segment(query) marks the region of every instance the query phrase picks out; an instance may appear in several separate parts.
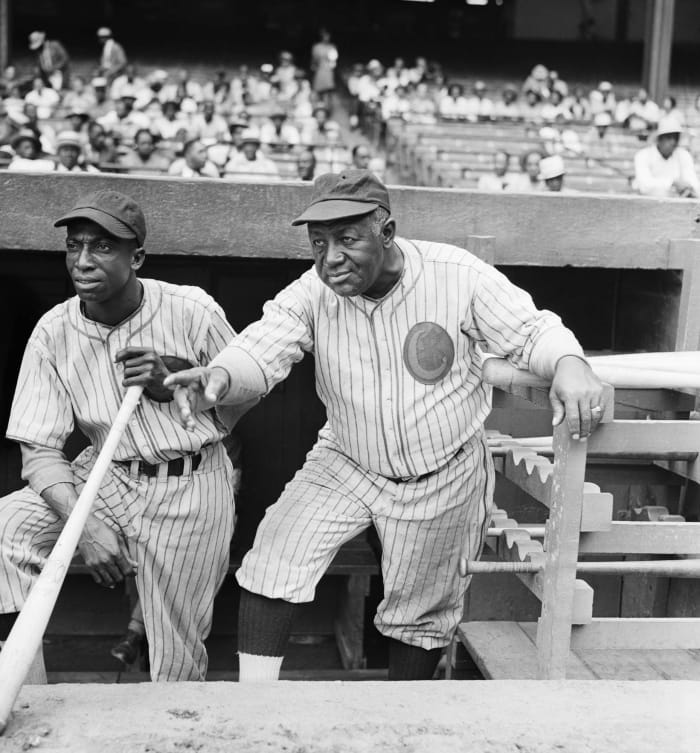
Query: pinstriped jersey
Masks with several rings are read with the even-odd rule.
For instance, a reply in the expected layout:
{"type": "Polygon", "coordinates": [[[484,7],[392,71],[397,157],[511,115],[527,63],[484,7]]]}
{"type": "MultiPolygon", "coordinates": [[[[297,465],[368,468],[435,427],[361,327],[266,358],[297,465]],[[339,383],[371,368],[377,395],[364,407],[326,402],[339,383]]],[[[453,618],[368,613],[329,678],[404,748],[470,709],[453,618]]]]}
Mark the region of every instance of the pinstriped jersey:
{"type": "Polygon", "coordinates": [[[482,351],[508,357],[517,367],[528,368],[535,345],[544,332],[564,333],[567,343],[574,339],[554,313],[537,310],[530,296],[496,270],[463,249],[445,244],[395,239],[405,259],[402,275],[391,291],[378,302],[361,296],[339,297],[310,269],[265,305],[262,318],[237,335],[226,354],[235,359],[235,348],[242,348],[259,363],[270,390],[307,351],[314,354],[317,391],[326,408],[328,423],[322,431],[361,466],[388,477],[416,477],[440,468],[481,429],[490,409],[490,389],[482,381],[482,351]]]}
{"type": "MultiPolygon", "coordinates": [[[[54,307],[39,320],[26,346],[8,424],[7,437],[20,442],[61,450],[76,423],[99,452],[112,425],[125,394],[122,365],[115,362],[116,352],[128,346],[151,348],[161,356],[176,356],[196,365],[206,365],[231,339],[235,334],[217,303],[201,289],[191,286],[178,286],[151,279],[141,279],[143,294],[140,306],[129,318],[113,327],[86,318],[77,295],[54,307]]],[[[200,450],[202,446],[219,440],[228,433],[219,415],[212,411],[196,415],[196,428],[191,432],[181,427],[173,401],[158,404],[144,396],[132,417],[114,456],[115,460],[142,459],[150,463],[157,463],[200,450]]]]}

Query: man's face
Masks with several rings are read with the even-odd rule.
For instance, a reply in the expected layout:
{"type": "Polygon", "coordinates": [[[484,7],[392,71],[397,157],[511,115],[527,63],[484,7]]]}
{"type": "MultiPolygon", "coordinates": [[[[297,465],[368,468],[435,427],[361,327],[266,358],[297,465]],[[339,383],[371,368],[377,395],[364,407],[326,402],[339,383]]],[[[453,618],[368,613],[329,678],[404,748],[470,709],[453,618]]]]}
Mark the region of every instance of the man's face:
{"type": "Polygon", "coordinates": [[[105,139],[105,132],[100,124],[93,124],[90,129],[89,134],[89,142],[94,148],[99,149],[104,145],[105,139]]]}
{"type": "Polygon", "coordinates": [[[345,297],[367,294],[371,296],[372,292],[384,270],[386,255],[382,237],[373,233],[369,216],[357,218],[348,218],[326,223],[308,223],[308,232],[316,269],[320,279],[338,295],[345,297]]]}
{"type": "Polygon", "coordinates": [[[668,159],[673,153],[679,144],[680,134],[676,133],[669,134],[664,134],[657,137],[657,148],[664,159],[668,159]]]}
{"type": "Polygon", "coordinates": [[[71,170],[77,165],[80,152],[77,147],[70,145],[65,145],[58,148],[58,157],[61,164],[68,169],[71,170]]]}
{"type": "Polygon", "coordinates": [[[546,187],[549,191],[558,192],[562,191],[563,183],[563,176],[556,176],[556,177],[545,180],[546,187]]]}
{"type": "Polygon", "coordinates": [[[248,161],[254,161],[256,158],[258,147],[258,142],[246,141],[241,146],[241,150],[245,156],[248,161]]]}
{"type": "Polygon", "coordinates": [[[140,133],[136,142],[136,151],[144,160],[148,159],[153,152],[155,147],[153,139],[151,135],[146,133],[140,133]]]}
{"type": "Polygon", "coordinates": [[[539,174],[539,166],[541,159],[540,155],[536,153],[532,153],[527,156],[525,164],[525,168],[528,175],[532,178],[536,178],[539,174]]]}
{"type": "Polygon", "coordinates": [[[370,162],[371,156],[369,151],[366,147],[362,146],[357,148],[353,157],[353,165],[359,169],[368,169],[370,162]]]}
{"type": "Polygon", "coordinates": [[[297,162],[297,168],[299,177],[303,180],[312,180],[314,171],[314,158],[310,151],[300,153],[297,162]]]}
{"type": "Polygon", "coordinates": [[[494,169],[495,173],[498,177],[505,175],[508,167],[508,156],[501,152],[497,152],[494,157],[494,169]]]}
{"type": "Polygon", "coordinates": [[[209,120],[213,117],[215,110],[214,103],[209,101],[208,101],[203,104],[203,114],[206,119],[209,120]]]}
{"type": "Polygon", "coordinates": [[[137,243],[135,239],[122,239],[112,236],[99,225],[89,220],[76,219],[67,225],[66,249],[66,266],[75,288],[77,294],[82,301],[101,304],[118,300],[137,267],[135,265],[137,243]]]}

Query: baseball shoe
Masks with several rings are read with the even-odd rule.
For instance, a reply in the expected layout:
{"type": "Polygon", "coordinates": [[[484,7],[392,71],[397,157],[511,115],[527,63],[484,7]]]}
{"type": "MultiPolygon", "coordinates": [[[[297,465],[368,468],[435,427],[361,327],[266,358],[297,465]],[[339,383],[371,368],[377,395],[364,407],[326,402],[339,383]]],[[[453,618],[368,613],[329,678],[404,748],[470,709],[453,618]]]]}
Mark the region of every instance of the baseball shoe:
{"type": "Polygon", "coordinates": [[[139,650],[143,639],[142,635],[132,630],[127,630],[125,636],[116,644],[112,648],[110,652],[112,656],[119,660],[126,666],[130,666],[135,663],[139,655],[139,650]]]}

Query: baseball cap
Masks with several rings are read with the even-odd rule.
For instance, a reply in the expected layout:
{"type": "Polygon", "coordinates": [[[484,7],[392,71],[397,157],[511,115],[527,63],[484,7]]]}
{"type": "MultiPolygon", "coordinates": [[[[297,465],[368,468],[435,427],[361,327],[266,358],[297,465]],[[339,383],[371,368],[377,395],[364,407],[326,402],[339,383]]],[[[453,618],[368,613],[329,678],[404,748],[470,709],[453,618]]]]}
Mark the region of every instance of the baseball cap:
{"type": "Polygon", "coordinates": [[[676,115],[671,114],[661,118],[659,121],[657,128],[657,136],[665,135],[675,133],[682,134],[683,128],[681,123],[676,115]]]}
{"type": "Polygon", "coordinates": [[[131,197],[113,190],[107,189],[95,192],[79,199],[76,205],[67,213],[62,216],[54,223],[54,227],[66,226],[73,219],[86,219],[94,222],[115,237],[129,239],[134,237],[141,246],[146,238],[146,224],[144,215],[138,204],[131,197]]]}
{"type": "Polygon", "coordinates": [[[314,183],[311,203],[304,212],[290,224],[296,226],[311,222],[327,222],[337,219],[365,215],[380,207],[390,212],[390,204],[388,191],[385,185],[369,170],[348,169],[338,173],[327,173],[318,177],[314,183]]]}
{"type": "Polygon", "coordinates": [[[565,168],[563,160],[559,155],[554,155],[541,160],[539,168],[540,170],[540,178],[543,180],[547,180],[561,176],[565,174],[565,168]]]}
{"type": "Polygon", "coordinates": [[[41,31],[32,31],[29,35],[28,41],[29,41],[29,50],[35,50],[39,48],[45,42],[46,36],[45,32],[41,31]]]}

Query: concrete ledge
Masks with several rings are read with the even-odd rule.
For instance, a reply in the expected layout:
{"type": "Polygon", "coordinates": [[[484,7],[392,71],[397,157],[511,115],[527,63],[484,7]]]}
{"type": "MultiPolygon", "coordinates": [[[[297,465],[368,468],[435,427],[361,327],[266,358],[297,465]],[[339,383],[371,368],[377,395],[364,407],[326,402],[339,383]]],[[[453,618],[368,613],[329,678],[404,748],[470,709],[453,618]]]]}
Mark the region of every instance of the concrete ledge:
{"type": "Polygon", "coordinates": [[[37,750],[113,753],[119,752],[230,751],[241,753],[266,750],[313,753],[352,752],[453,753],[458,750],[479,753],[601,753],[697,753],[700,730],[700,682],[528,682],[524,681],[442,682],[425,683],[349,683],[299,682],[241,686],[236,683],[108,685],[61,685],[26,687],[21,693],[13,720],[0,744],[3,751],[37,750]]]}

